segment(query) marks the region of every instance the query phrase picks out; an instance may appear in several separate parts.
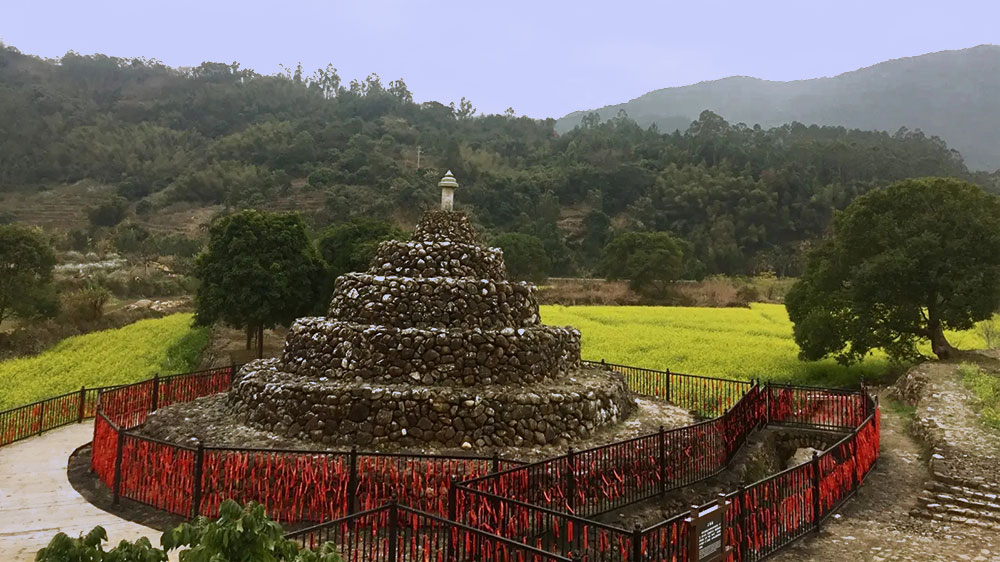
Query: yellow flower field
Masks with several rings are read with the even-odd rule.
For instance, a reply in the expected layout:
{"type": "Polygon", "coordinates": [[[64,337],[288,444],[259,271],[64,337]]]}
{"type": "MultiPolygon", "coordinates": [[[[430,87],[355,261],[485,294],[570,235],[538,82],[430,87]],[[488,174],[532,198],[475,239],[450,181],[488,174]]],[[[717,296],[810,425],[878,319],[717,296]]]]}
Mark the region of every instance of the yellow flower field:
{"type": "MultiPolygon", "coordinates": [[[[546,324],[562,326],[569,325],[582,331],[583,358],[685,373],[744,379],[757,378],[779,382],[841,386],[855,385],[861,376],[873,382],[885,378],[891,366],[883,354],[872,355],[860,364],[847,367],[839,365],[832,359],[816,362],[802,362],[797,359],[798,349],[792,337],[792,326],[783,305],[754,303],[748,308],[632,307],[598,306],[541,306],[541,317],[546,324]]],[[[981,347],[984,343],[973,332],[949,333],[949,340],[958,348],[981,347]]]]}
{"type": "Polygon", "coordinates": [[[174,314],[163,318],[143,320],[119,329],[97,332],[65,339],[51,349],[37,356],[0,362],[0,410],[80,389],[82,385],[93,387],[132,382],[148,378],[157,372],[165,374],[188,371],[207,341],[208,332],[205,328],[192,328],[193,314],[174,314]]]}

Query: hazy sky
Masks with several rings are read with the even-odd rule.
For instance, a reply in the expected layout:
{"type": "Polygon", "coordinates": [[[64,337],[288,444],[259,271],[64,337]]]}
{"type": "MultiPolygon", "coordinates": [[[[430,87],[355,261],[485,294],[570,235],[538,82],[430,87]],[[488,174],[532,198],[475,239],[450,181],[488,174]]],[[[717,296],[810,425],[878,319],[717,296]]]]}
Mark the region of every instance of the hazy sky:
{"type": "Polygon", "coordinates": [[[455,101],[466,95],[481,112],[498,113],[511,105],[517,113],[542,118],[624,101],[654,89],[737,75],[785,80],[832,75],[888,59],[1000,41],[1000,1],[763,0],[630,2],[547,1],[455,2],[376,0],[352,2],[252,1],[248,0],[88,1],[0,0],[0,40],[27,53],[56,58],[68,51],[157,58],[172,66],[196,66],[203,61],[234,62],[266,74],[301,61],[308,72],[332,62],[345,82],[375,72],[386,81],[403,78],[418,101],[455,101]]]}

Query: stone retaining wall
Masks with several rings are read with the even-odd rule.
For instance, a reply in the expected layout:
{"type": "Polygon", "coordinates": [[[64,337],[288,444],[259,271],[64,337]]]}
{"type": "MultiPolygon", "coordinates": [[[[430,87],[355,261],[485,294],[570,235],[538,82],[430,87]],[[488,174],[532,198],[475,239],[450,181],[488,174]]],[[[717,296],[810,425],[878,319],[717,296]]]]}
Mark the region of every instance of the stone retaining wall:
{"type": "Polygon", "coordinates": [[[589,436],[597,427],[617,422],[631,413],[635,407],[622,375],[615,373],[586,369],[576,373],[580,390],[572,390],[556,385],[538,385],[532,388],[506,385],[472,388],[437,387],[320,381],[279,372],[277,360],[263,360],[249,364],[241,370],[230,395],[230,404],[249,426],[286,436],[308,439],[330,445],[369,445],[390,442],[408,446],[420,446],[435,443],[451,446],[476,447],[563,444],[589,436]]]}
{"type": "Polygon", "coordinates": [[[492,329],[508,327],[518,328],[539,325],[539,318],[535,287],[527,283],[440,277],[424,278],[373,275],[362,273],[349,273],[338,278],[329,314],[331,318],[358,323],[405,328],[431,328],[492,329]]]}
{"type": "Polygon", "coordinates": [[[506,276],[502,253],[501,249],[447,242],[420,242],[386,241],[381,244],[368,272],[375,275],[391,275],[407,277],[447,277],[458,278],[469,277],[502,281],[506,276]]]}
{"type": "Polygon", "coordinates": [[[524,329],[472,330],[401,329],[330,321],[324,318],[305,318],[297,320],[287,335],[281,369],[297,375],[395,383],[478,385],[505,384],[531,384],[564,374],[580,366],[580,333],[574,329],[539,326],[524,329]]]}

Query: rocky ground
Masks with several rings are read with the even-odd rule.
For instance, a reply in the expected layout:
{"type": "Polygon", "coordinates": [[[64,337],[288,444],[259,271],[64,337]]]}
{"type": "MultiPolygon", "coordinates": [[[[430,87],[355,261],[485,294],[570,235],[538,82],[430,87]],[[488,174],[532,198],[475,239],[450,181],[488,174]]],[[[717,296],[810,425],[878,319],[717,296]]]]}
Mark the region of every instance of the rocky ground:
{"type": "Polygon", "coordinates": [[[999,511],[996,482],[1000,475],[994,467],[999,450],[997,436],[984,428],[976,417],[972,399],[961,383],[956,363],[933,362],[916,367],[901,379],[895,388],[881,392],[882,410],[881,456],[878,465],[855,498],[827,523],[821,532],[795,544],[773,559],[779,561],[839,561],[1000,562],[1000,519],[990,517],[999,511]],[[909,407],[899,407],[897,400],[908,402],[909,407]]]}
{"type": "MultiPolygon", "coordinates": [[[[139,434],[189,445],[196,438],[206,445],[221,446],[237,444],[241,447],[278,448],[299,448],[315,450],[343,450],[343,447],[328,447],[309,441],[284,437],[276,434],[251,428],[240,422],[237,416],[229,412],[226,395],[215,395],[164,408],[150,415],[145,425],[138,430],[139,434]]],[[[661,424],[667,429],[693,424],[694,419],[689,412],[659,401],[639,399],[637,412],[624,422],[597,430],[589,439],[574,442],[573,446],[578,450],[623,440],[655,432],[661,424]]],[[[511,447],[496,449],[502,457],[527,461],[545,458],[565,453],[564,449],[549,444],[549,446],[511,447]]],[[[490,455],[495,449],[483,450],[426,446],[418,449],[405,449],[415,453],[443,453],[490,455]]],[[[371,449],[383,452],[401,452],[401,448],[389,444],[371,449]]]]}

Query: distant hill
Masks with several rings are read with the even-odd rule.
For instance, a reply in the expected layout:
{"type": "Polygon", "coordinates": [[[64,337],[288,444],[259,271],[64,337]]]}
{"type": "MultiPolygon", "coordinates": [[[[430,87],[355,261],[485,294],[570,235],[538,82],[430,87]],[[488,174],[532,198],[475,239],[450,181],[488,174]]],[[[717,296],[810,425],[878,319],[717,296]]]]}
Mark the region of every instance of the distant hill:
{"type": "MultiPolygon", "coordinates": [[[[941,138],[960,152],[971,169],[992,171],[1000,168],[1000,45],[982,45],[964,50],[946,51],[892,60],[833,77],[785,82],[777,82],[748,77],[732,77],[685,86],[655,90],[630,101],[596,110],[604,120],[613,117],[622,109],[643,127],[655,122],[661,131],[684,130],[705,109],[711,110],[733,123],[741,122],[769,127],[796,121],[806,124],[840,125],[845,127],[894,132],[900,128],[918,129],[941,138]]],[[[589,111],[576,111],[558,120],[555,128],[560,132],[571,131],[589,111]]]]}

